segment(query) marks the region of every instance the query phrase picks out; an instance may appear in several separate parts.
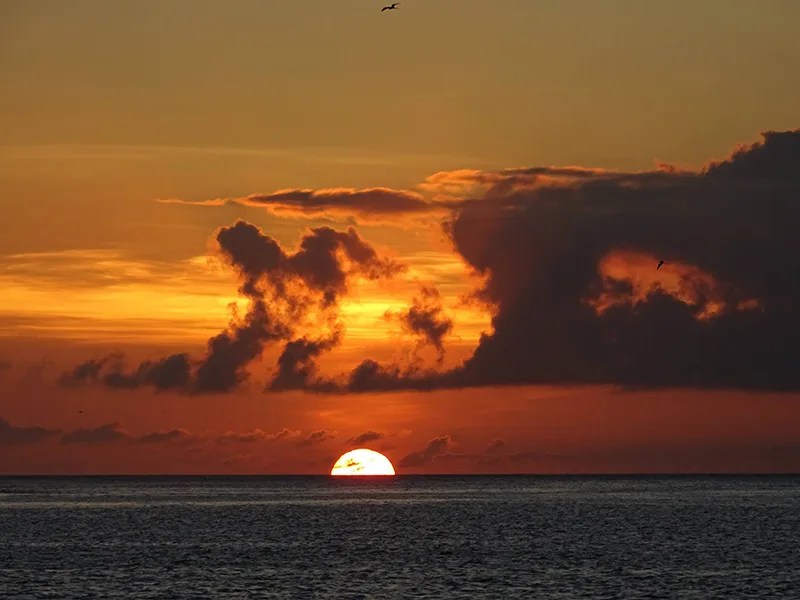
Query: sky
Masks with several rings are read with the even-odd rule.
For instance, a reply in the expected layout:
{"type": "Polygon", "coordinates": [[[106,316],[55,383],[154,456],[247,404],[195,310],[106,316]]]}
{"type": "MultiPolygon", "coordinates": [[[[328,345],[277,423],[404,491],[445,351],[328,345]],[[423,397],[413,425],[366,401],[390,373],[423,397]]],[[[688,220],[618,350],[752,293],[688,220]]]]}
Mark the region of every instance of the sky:
{"type": "Polygon", "coordinates": [[[389,14],[372,0],[165,0],[0,1],[0,473],[326,473],[339,455],[360,445],[386,453],[399,473],[800,472],[800,355],[800,251],[794,224],[800,222],[800,5],[795,0],[642,2],[638,0],[407,0],[389,14]]]}

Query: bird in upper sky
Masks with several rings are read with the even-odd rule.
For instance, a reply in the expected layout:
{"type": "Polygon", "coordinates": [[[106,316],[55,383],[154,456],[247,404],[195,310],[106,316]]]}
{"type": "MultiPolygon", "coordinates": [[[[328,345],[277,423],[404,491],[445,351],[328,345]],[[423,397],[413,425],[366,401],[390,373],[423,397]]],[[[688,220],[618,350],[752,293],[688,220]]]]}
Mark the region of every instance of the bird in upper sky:
{"type": "Polygon", "coordinates": [[[391,5],[383,7],[381,10],[381,12],[383,12],[387,10],[396,10],[398,5],[399,5],[399,2],[395,3],[392,3],[391,5]]]}
{"type": "Polygon", "coordinates": [[[657,270],[659,270],[664,263],[665,265],[665,261],[663,260],[659,260],[659,262],[657,266],[657,270]]]}

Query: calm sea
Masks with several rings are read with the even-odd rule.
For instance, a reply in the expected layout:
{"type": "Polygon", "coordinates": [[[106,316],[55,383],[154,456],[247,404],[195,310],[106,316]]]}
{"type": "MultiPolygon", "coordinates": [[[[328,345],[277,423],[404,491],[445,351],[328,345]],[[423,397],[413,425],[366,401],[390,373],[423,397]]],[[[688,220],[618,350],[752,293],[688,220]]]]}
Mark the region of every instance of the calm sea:
{"type": "Polygon", "coordinates": [[[325,477],[248,477],[0,478],[0,598],[536,598],[674,598],[679,599],[800,598],[800,477],[422,477],[406,476],[383,481],[335,480],[325,477]]]}

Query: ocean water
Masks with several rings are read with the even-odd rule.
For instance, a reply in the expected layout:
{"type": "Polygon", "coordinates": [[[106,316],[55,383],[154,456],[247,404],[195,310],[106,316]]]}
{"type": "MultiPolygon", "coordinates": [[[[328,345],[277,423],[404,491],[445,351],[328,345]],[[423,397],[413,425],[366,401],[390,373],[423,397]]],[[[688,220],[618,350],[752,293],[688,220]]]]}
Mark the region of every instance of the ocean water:
{"type": "Polygon", "coordinates": [[[333,479],[325,477],[0,478],[0,598],[521,598],[544,599],[603,598],[800,598],[800,477],[406,477],[384,480],[333,479]]]}

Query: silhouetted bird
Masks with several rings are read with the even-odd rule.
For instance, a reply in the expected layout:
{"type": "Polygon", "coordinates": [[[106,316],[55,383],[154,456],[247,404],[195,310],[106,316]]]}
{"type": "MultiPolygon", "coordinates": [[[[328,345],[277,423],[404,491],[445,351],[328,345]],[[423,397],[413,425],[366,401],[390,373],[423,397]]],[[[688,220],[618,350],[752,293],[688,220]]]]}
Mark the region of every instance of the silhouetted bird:
{"type": "Polygon", "coordinates": [[[394,3],[389,6],[386,6],[381,9],[381,12],[383,12],[387,10],[396,10],[398,5],[399,5],[399,2],[395,3],[394,3]]]}
{"type": "Polygon", "coordinates": [[[80,414],[82,414],[85,412],[82,410],[78,410],[79,415],[80,414]]]}
{"type": "Polygon", "coordinates": [[[659,270],[664,263],[665,265],[665,261],[664,260],[660,260],[657,267],[657,270],[659,270]]]}

